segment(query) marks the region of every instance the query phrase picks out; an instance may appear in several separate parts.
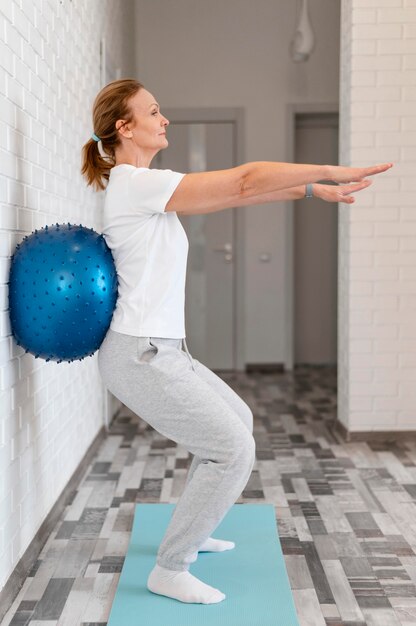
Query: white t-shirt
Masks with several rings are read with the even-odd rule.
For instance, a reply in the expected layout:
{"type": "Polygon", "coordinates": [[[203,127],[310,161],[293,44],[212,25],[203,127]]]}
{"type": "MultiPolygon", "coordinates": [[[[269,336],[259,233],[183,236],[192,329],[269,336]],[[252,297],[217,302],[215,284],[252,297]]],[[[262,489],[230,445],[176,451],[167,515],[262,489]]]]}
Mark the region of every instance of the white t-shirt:
{"type": "Polygon", "coordinates": [[[121,164],[110,169],[110,177],[105,193],[103,224],[103,236],[113,255],[118,279],[118,298],[110,325],[114,331],[135,336],[148,336],[174,338],[186,337],[184,320],[186,267],[189,245],[188,238],[176,212],[165,212],[165,207],[177,186],[185,174],[166,169],[152,169],[125,164],[121,164]]]}

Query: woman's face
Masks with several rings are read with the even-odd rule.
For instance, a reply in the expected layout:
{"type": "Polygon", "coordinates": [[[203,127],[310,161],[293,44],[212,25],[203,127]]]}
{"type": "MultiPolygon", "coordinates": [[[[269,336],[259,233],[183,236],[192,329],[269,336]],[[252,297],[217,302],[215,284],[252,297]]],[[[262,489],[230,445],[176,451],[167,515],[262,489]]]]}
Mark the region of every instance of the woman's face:
{"type": "Polygon", "coordinates": [[[136,93],[130,100],[130,105],[134,114],[135,124],[126,126],[130,129],[130,133],[126,131],[125,136],[133,139],[137,147],[148,150],[159,150],[167,147],[168,143],[166,136],[166,128],[169,124],[169,120],[161,114],[158,103],[152,94],[143,88],[136,93]]]}

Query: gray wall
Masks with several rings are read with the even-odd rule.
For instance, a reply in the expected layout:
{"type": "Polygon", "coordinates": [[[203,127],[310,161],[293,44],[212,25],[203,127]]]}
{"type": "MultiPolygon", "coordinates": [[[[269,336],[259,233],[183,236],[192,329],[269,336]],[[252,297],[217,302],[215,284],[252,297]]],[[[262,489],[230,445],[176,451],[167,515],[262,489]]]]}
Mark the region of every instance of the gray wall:
{"type": "MultiPolygon", "coordinates": [[[[136,0],[136,70],[138,78],[157,99],[162,107],[244,106],[246,113],[246,148],[245,161],[288,161],[286,152],[287,130],[286,106],[290,103],[337,103],[339,88],[339,48],[340,4],[338,0],[311,0],[310,15],[316,38],[315,50],[307,63],[297,64],[291,61],[288,49],[295,28],[299,3],[287,0],[136,0]]],[[[287,323],[285,318],[286,276],[286,207],[283,202],[242,208],[246,213],[246,362],[285,362],[287,323]],[[272,253],[271,263],[262,263],[257,258],[266,250],[272,253]]],[[[320,162],[318,152],[315,162],[320,162]]]]}

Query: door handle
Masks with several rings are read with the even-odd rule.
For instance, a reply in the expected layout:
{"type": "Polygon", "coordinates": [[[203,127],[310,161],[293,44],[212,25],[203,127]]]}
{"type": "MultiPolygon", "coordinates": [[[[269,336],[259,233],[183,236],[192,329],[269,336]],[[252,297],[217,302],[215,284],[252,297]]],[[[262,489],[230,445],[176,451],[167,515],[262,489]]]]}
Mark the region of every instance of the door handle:
{"type": "Polygon", "coordinates": [[[216,248],[214,248],[214,251],[219,251],[229,253],[233,252],[232,251],[232,244],[230,243],[225,243],[224,246],[216,248]]]}

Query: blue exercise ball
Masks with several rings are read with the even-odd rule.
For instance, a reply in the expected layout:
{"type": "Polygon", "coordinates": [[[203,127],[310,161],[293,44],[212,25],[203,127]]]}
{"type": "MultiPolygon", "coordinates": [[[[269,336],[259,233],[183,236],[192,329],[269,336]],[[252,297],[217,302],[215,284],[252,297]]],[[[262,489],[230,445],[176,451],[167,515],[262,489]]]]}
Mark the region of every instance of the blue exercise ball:
{"type": "Polygon", "coordinates": [[[48,226],[33,232],[17,245],[11,260],[9,283],[9,301],[11,328],[17,344],[38,358],[60,362],[65,361],[81,360],[87,356],[92,356],[102,343],[109,327],[118,296],[117,274],[112,254],[103,237],[91,228],[68,223],[48,226]]]}

